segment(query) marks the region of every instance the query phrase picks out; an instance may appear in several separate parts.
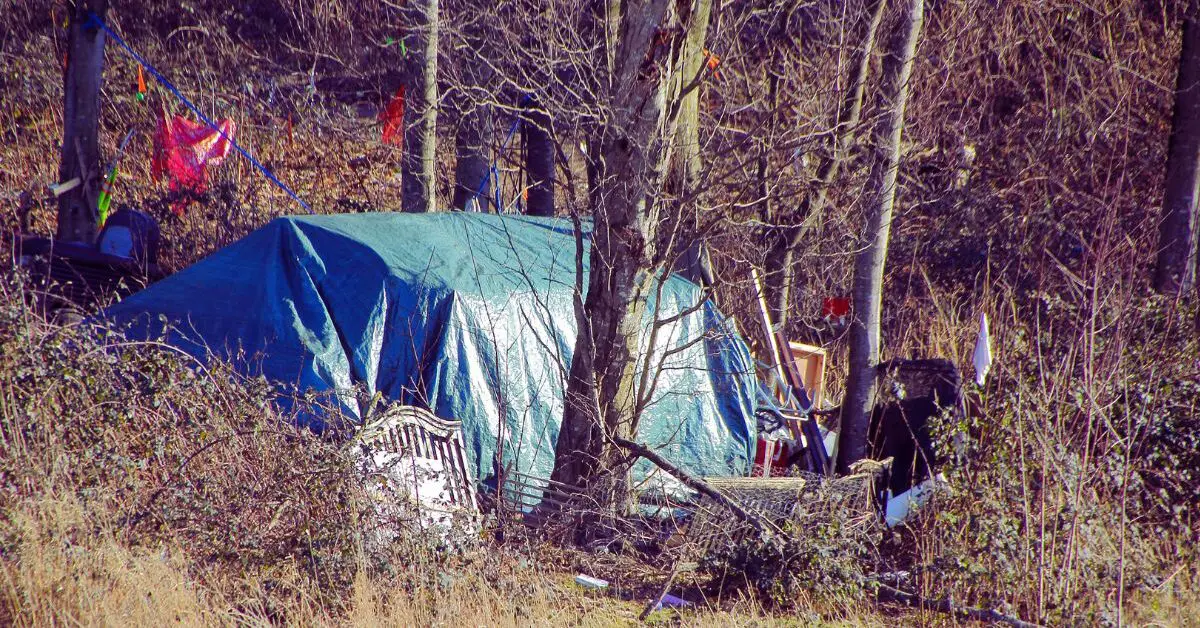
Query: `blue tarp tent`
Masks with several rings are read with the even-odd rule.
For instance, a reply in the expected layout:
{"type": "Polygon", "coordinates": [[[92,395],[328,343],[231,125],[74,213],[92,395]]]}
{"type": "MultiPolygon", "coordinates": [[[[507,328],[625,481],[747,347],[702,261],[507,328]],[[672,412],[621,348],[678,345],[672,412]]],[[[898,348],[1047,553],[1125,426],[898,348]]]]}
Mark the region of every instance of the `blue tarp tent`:
{"type": "MultiPolygon", "coordinates": [[[[387,399],[427,407],[443,418],[461,420],[473,468],[480,480],[492,475],[497,448],[503,464],[539,478],[549,477],[563,409],[563,392],[576,336],[573,302],[576,240],[569,221],[464,213],[409,214],[378,213],[279,218],[239,241],[110,308],[105,314],[137,339],[165,334],[168,341],[201,358],[210,352],[285,386],[331,393],[349,416],[360,417],[360,402],[378,393],[387,399]]],[[[672,275],[652,302],[642,343],[649,350],[651,324],[693,308],[697,310],[658,330],[649,363],[657,377],[651,404],[641,422],[639,438],[688,471],[701,475],[746,474],[753,455],[755,378],[748,348],[710,302],[697,309],[698,286],[672,275]]]]}

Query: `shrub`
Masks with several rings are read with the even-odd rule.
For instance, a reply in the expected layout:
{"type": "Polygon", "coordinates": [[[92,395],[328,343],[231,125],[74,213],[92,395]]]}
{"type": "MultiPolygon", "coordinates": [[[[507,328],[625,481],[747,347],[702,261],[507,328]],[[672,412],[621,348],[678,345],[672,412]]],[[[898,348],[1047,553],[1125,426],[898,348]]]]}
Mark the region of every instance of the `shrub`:
{"type": "MultiPolygon", "coordinates": [[[[229,366],[216,361],[202,363],[160,342],[129,342],[105,329],[89,325],[59,326],[48,324],[28,308],[19,279],[0,284],[0,507],[10,513],[26,502],[48,499],[77,503],[91,523],[110,522],[117,541],[128,547],[156,548],[167,545],[180,549],[196,576],[228,571],[258,575],[268,583],[276,570],[288,565],[321,585],[321,595],[337,596],[348,589],[357,570],[362,494],[350,459],[335,443],[297,426],[272,403],[276,393],[266,381],[238,376],[229,366]]],[[[17,533],[11,520],[4,526],[5,556],[20,548],[11,544],[17,533]]]]}

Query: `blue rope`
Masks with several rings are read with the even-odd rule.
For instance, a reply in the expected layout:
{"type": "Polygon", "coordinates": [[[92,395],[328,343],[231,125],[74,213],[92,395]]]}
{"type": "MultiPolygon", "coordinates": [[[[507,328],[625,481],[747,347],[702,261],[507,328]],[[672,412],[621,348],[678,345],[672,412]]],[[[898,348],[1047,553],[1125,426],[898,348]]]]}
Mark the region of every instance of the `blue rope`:
{"type": "Polygon", "coordinates": [[[493,172],[497,173],[495,177],[497,185],[494,194],[497,214],[502,212],[502,201],[499,189],[499,179],[497,166],[499,159],[503,157],[507,147],[515,133],[521,121],[518,116],[511,126],[509,131],[498,152],[497,158],[493,162],[491,167],[483,180],[468,202],[468,206],[473,201],[482,195],[483,191],[487,186],[493,177],[493,172]]]}
{"type": "Polygon", "coordinates": [[[497,183],[493,188],[493,202],[496,208],[496,213],[501,213],[503,209],[503,202],[499,170],[495,161],[489,169],[489,176],[494,177],[497,183]]]}
{"type": "MultiPolygon", "coordinates": [[[[496,207],[496,213],[500,213],[504,210],[500,188],[500,179],[497,165],[500,159],[504,157],[507,148],[521,122],[519,114],[514,114],[515,118],[491,166],[487,174],[467,204],[468,206],[483,193],[490,180],[495,179],[496,183],[493,196],[496,207]]],[[[522,98],[518,106],[523,107],[532,100],[532,94],[527,93],[522,98]]]]}
{"type": "Polygon", "coordinates": [[[172,93],[189,109],[211,128],[227,141],[259,170],[272,182],[285,192],[311,214],[315,213],[302,199],[233,139],[223,131],[191,102],[169,81],[134,50],[93,12],[89,12],[88,21],[83,28],[97,27],[103,30],[156,79],[172,93]]]}

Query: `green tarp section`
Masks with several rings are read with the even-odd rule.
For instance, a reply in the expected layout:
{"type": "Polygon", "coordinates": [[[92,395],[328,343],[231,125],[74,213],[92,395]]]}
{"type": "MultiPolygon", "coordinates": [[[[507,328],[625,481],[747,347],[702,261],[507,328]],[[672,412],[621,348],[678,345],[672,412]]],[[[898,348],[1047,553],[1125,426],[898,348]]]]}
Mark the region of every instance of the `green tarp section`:
{"type": "MultiPolygon", "coordinates": [[[[168,341],[203,359],[208,352],[232,361],[249,374],[266,376],[284,387],[330,393],[350,416],[360,417],[361,406],[376,393],[389,400],[427,407],[441,417],[461,421],[473,468],[481,481],[493,474],[497,450],[501,464],[536,477],[549,478],[563,409],[563,393],[576,335],[574,308],[576,240],[570,221],[467,213],[412,214],[377,213],[279,218],[228,247],[110,308],[104,315],[123,326],[132,338],[149,338],[165,333],[168,341]]],[[[650,363],[657,380],[651,403],[641,423],[639,437],[686,470],[699,475],[745,475],[753,456],[755,379],[749,350],[710,302],[696,308],[701,289],[678,276],[670,276],[651,305],[641,344],[649,350],[651,324],[696,309],[658,331],[650,363]]],[[[313,428],[323,429],[322,418],[312,417],[313,428]]],[[[634,476],[647,478],[647,466],[634,476]]]]}

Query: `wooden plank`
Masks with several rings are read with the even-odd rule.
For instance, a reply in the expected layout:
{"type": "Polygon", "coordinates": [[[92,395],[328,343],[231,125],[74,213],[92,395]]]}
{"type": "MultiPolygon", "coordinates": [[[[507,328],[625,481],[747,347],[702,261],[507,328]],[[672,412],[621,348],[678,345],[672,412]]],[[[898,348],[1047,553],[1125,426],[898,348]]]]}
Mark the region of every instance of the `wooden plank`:
{"type": "Polygon", "coordinates": [[[765,335],[771,354],[773,365],[780,382],[787,382],[786,375],[781,365],[781,352],[775,336],[776,331],[772,322],[765,294],[765,286],[756,268],[752,266],[751,272],[758,296],[758,301],[765,335]]]}
{"type": "Polygon", "coordinates": [[[470,505],[474,509],[478,509],[478,500],[475,482],[475,477],[472,473],[467,461],[462,433],[460,429],[454,435],[452,440],[455,454],[466,481],[466,488],[470,505]]]}
{"type": "Polygon", "coordinates": [[[820,347],[797,342],[789,342],[788,346],[793,359],[797,363],[803,383],[814,408],[820,408],[823,401],[825,364],[827,357],[826,350],[820,347]]]}

